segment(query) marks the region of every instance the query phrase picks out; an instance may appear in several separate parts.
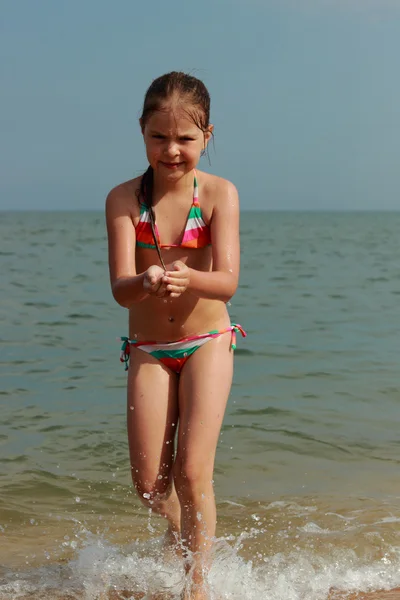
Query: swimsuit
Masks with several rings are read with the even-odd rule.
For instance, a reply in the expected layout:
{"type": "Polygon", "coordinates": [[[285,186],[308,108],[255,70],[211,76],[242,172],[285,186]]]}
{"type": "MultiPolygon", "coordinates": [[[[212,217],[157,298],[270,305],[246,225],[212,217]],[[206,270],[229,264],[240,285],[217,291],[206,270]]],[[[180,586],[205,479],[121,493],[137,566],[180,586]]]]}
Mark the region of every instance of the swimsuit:
{"type": "MultiPolygon", "coordinates": [[[[202,248],[211,244],[211,240],[210,229],[203,219],[198,196],[198,182],[195,174],[194,181],[193,202],[188,215],[187,221],[181,242],[178,244],[161,244],[157,226],[155,223],[155,232],[160,249],[161,248],[179,247],[184,248],[202,248]]],[[[136,228],[136,245],[143,248],[156,249],[152,231],[148,206],[141,202],[140,209],[140,218],[136,228]]]]}
{"type": "MultiPolygon", "coordinates": [[[[215,330],[203,334],[186,337],[173,342],[138,341],[123,337],[119,338],[123,342],[121,348],[120,359],[125,365],[125,370],[128,370],[131,345],[151,355],[179,375],[187,360],[196,350],[209,341],[227,332],[231,332],[231,349],[236,350],[236,332],[239,331],[244,338],[246,334],[239,324],[232,324],[231,326],[222,330],[215,330]]],[[[157,226],[154,222],[154,232],[159,248],[179,247],[184,248],[203,248],[211,244],[211,238],[210,229],[203,219],[198,196],[198,184],[195,172],[194,181],[193,202],[190,209],[182,239],[179,244],[161,244],[157,226]]],[[[149,211],[147,204],[141,203],[140,214],[140,219],[135,229],[136,233],[136,245],[139,247],[158,250],[154,240],[149,211]]]]}
{"type": "Polygon", "coordinates": [[[120,361],[125,363],[125,370],[128,370],[131,345],[151,355],[176,373],[179,374],[187,360],[196,350],[209,341],[227,332],[231,331],[231,346],[232,350],[236,350],[236,332],[238,331],[246,338],[246,333],[239,324],[232,324],[231,326],[222,330],[215,330],[204,334],[189,336],[174,342],[151,342],[131,340],[126,337],[121,337],[122,344],[120,356],[120,361]]]}

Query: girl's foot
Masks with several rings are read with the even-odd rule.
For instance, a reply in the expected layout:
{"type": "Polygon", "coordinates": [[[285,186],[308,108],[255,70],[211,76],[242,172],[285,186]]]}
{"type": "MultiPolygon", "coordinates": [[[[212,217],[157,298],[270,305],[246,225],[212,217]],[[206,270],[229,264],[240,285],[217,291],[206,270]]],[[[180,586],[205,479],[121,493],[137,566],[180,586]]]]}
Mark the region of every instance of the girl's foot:
{"type": "Polygon", "coordinates": [[[210,600],[210,595],[203,589],[205,588],[199,589],[199,588],[196,590],[192,590],[190,593],[184,592],[182,596],[182,600],[210,600]]]}
{"type": "Polygon", "coordinates": [[[181,600],[210,600],[210,594],[209,587],[206,581],[203,580],[196,583],[192,581],[191,584],[187,585],[182,594],[181,600]]]}

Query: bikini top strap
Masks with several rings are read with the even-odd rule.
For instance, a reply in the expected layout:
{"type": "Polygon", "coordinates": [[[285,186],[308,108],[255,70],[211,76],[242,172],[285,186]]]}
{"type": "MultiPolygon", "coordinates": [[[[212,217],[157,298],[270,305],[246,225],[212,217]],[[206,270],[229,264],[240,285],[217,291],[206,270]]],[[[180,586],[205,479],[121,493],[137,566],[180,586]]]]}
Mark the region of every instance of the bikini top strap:
{"type": "MultiPolygon", "coordinates": [[[[198,201],[199,192],[197,176],[196,170],[194,168],[194,177],[193,198],[193,204],[196,204],[199,200],[198,201]]],[[[139,201],[140,211],[141,216],[144,212],[149,212],[149,208],[145,202],[139,201]]]]}

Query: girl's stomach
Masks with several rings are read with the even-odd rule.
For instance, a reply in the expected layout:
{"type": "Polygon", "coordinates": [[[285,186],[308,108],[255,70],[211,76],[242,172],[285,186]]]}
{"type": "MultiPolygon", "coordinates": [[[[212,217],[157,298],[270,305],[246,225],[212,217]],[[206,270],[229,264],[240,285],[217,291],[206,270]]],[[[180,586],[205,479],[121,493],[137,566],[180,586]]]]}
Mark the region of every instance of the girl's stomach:
{"type": "Polygon", "coordinates": [[[129,339],[148,341],[175,341],[188,336],[226,327],[231,324],[225,302],[215,300],[199,299],[187,291],[178,298],[171,299],[167,297],[163,299],[149,297],[129,310],[129,339]]]}
{"type": "MultiPolygon", "coordinates": [[[[217,300],[200,298],[187,290],[179,298],[171,298],[167,296],[160,298],[149,296],[142,301],[132,306],[129,312],[129,339],[148,341],[175,341],[184,337],[230,326],[230,321],[225,302],[217,300]]],[[[212,257],[211,246],[201,249],[189,249],[173,248],[166,250],[162,250],[163,258],[167,268],[172,270],[173,263],[178,260],[182,261],[189,267],[201,271],[208,272],[212,270],[212,257]]],[[[141,273],[145,271],[152,265],[159,263],[155,250],[138,249],[136,260],[137,273],[141,273]]]]}

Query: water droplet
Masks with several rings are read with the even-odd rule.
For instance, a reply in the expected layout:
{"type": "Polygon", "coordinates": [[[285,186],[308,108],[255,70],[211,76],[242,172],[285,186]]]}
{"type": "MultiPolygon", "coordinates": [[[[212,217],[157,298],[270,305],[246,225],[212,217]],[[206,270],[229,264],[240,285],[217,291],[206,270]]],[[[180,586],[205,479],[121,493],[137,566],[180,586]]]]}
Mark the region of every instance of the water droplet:
{"type": "Polygon", "coordinates": [[[81,500],[80,497],[77,496],[75,499],[76,503],[80,503],[81,500]]]}
{"type": "Polygon", "coordinates": [[[162,480],[163,476],[162,478],[162,475],[158,475],[157,479],[160,480],[162,480]]]}
{"type": "Polygon", "coordinates": [[[143,493],[143,497],[146,499],[150,499],[151,496],[150,493],[143,493]]]}
{"type": "Polygon", "coordinates": [[[202,514],[199,512],[197,512],[197,520],[200,522],[202,519],[202,514]]]}
{"type": "Polygon", "coordinates": [[[152,533],[156,530],[152,527],[151,522],[152,513],[152,509],[150,507],[148,515],[148,520],[147,529],[152,533]]]}

